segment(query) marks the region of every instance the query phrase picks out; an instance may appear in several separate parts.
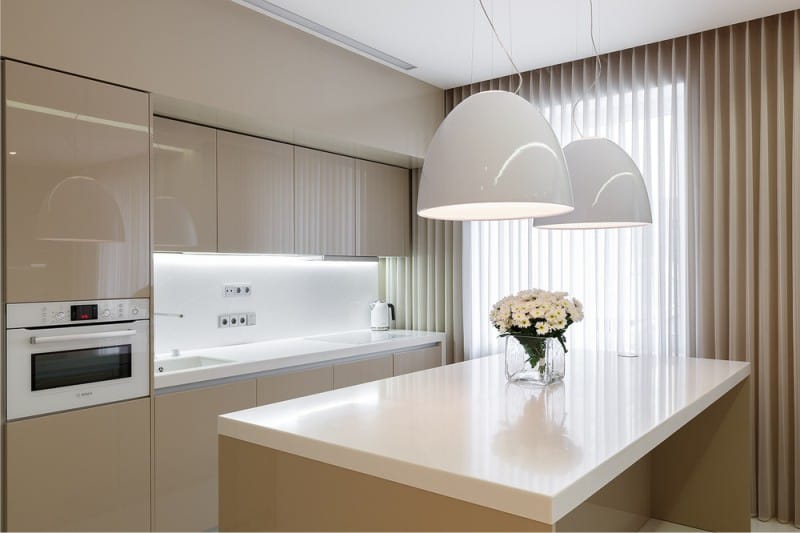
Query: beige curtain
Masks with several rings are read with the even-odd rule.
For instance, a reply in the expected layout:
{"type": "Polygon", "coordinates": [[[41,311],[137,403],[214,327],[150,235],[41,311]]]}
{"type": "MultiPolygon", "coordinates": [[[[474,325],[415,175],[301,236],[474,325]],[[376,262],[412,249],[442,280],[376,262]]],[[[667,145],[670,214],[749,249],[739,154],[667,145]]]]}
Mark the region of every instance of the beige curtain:
{"type": "Polygon", "coordinates": [[[700,34],[691,38],[689,84],[692,89],[689,113],[694,119],[690,133],[690,286],[694,301],[689,314],[690,339],[698,356],[752,361],[754,479],[752,509],[760,519],[776,518],[800,525],[800,360],[800,261],[800,20],[800,10],[700,34]]]}
{"type": "MultiPolygon", "coordinates": [[[[462,246],[461,223],[428,220],[412,214],[412,252],[409,258],[388,258],[380,260],[381,296],[396,306],[396,328],[446,332],[447,336],[447,359],[449,363],[463,361],[462,302],[462,290],[461,283],[462,261],[461,254],[462,246]]],[[[416,213],[416,202],[420,170],[413,170],[412,175],[412,196],[413,213],[416,213]]]]}

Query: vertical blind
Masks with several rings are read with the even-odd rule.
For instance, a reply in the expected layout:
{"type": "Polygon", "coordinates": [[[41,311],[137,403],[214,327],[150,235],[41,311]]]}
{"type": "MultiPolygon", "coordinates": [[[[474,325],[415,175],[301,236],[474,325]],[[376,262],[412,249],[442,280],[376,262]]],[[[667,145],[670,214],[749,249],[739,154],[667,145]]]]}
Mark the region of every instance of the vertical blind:
{"type": "MultiPolygon", "coordinates": [[[[567,291],[585,303],[585,321],[569,328],[568,341],[572,347],[642,353],[686,353],[686,253],[687,225],[686,104],[684,74],[687,60],[685,50],[669,42],[602,56],[602,73],[596,82],[595,61],[591,59],[526,73],[520,94],[537,106],[552,126],[563,146],[579,137],[605,136],[623,147],[642,169],[651,200],[654,220],[653,226],[618,230],[572,231],[534,229],[530,220],[466,223],[464,229],[464,309],[465,358],[500,352],[501,346],[487,316],[489,308],[499,298],[522,289],[534,287],[567,291]]],[[[512,77],[452,90],[452,105],[483,89],[506,89],[512,77]]]]}
{"type": "Polygon", "coordinates": [[[800,526],[800,366],[797,359],[800,354],[800,152],[800,10],[692,36],[687,84],[691,89],[690,107],[689,244],[689,286],[692,299],[687,318],[692,352],[698,356],[751,361],[752,365],[753,462],[755,475],[752,506],[759,519],[777,518],[800,526]]]}

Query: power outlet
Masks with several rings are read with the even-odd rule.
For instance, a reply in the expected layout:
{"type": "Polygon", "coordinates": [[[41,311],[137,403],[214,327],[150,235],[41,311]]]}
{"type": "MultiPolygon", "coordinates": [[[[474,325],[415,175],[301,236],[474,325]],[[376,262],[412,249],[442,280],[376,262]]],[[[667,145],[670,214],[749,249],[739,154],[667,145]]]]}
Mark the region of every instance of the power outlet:
{"type": "Polygon", "coordinates": [[[222,314],[218,315],[218,328],[224,328],[246,326],[251,326],[256,324],[256,315],[253,311],[249,313],[240,313],[222,314]]]}
{"type": "Polygon", "coordinates": [[[225,284],[223,287],[223,293],[224,297],[233,297],[250,296],[252,293],[252,288],[251,284],[247,283],[237,283],[235,284],[225,284]]]}

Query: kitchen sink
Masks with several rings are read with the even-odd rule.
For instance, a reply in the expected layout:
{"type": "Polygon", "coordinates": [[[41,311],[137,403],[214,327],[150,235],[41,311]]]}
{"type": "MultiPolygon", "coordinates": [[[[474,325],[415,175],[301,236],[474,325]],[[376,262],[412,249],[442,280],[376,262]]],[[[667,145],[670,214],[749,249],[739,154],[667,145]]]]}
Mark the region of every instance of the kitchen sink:
{"type": "Polygon", "coordinates": [[[165,373],[177,371],[222,365],[235,362],[227,359],[199,356],[187,356],[185,357],[177,357],[169,359],[160,359],[155,361],[155,373],[165,373]]]}

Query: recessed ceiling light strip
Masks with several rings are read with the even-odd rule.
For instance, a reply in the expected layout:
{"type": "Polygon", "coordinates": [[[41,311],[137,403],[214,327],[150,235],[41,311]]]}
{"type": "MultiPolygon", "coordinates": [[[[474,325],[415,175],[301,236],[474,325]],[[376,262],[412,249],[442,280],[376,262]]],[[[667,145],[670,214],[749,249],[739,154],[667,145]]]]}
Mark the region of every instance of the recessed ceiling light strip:
{"type": "Polygon", "coordinates": [[[306,29],[311,32],[322,36],[386,63],[407,71],[416,68],[416,66],[338,32],[266,0],[233,0],[239,3],[272,15],[306,29]]]}

